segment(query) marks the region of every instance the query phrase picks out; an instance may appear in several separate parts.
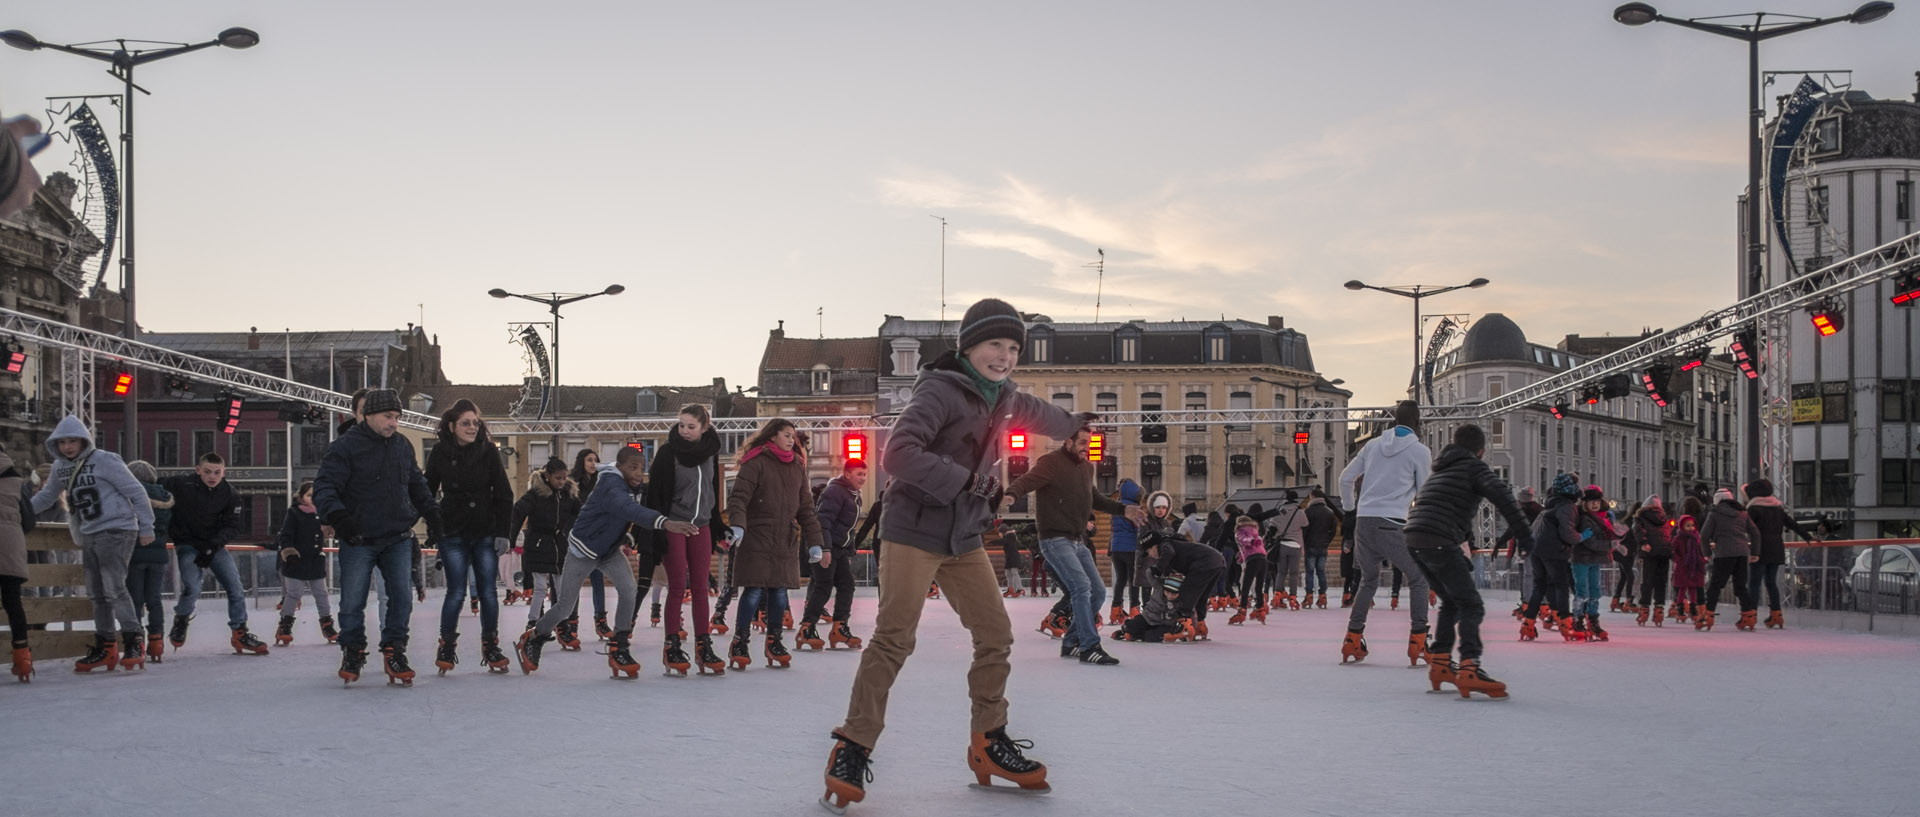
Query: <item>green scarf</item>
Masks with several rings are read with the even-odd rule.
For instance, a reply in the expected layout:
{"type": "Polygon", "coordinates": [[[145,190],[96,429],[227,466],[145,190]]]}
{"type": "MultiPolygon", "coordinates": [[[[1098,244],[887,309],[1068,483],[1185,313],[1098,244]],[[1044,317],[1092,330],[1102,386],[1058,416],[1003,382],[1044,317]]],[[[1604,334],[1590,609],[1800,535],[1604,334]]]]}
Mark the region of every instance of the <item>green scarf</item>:
{"type": "Polygon", "coordinates": [[[1005,381],[992,381],[981,374],[964,356],[960,356],[959,360],[964,371],[971,379],[976,387],[991,408],[997,406],[1000,393],[1005,381]]]}

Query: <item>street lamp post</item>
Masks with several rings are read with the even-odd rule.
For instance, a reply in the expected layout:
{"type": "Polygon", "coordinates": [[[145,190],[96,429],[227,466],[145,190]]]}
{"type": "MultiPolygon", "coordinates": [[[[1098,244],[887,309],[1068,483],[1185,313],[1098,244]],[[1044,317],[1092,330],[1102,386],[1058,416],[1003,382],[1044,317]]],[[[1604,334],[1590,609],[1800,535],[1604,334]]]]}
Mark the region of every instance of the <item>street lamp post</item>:
{"type": "Polygon", "coordinates": [[[551,358],[552,380],[550,387],[550,398],[553,402],[555,419],[561,416],[560,390],[560,337],[561,320],[560,307],[573,303],[604,295],[617,295],[624,292],[624,285],[614,284],[599,292],[580,294],[555,292],[531,295],[514,293],[498,288],[488,291],[489,296],[500,299],[518,298],[548,305],[552,319],[552,338],[550,354],[551,358]]]}
{"type": "Polygon", "coordinates": [[[1465,284],[1437,287],[1429,285],[1395,286],[1378,286],[1367,284],[1358,280],[1351,280],[1345,283],[1345,288],[1356,291],[1369,289],[1411,298],[1414,304],[1413,359],[1413,370],[1416,377],[1421,363],[1421,321],[1420,302],[1422,298],[1466,288],[1482,288],[1490,282],[1485,278],[1476,278],[1465,284]]]}
{"type": "MultiPolygon", "coordinates": [[[[13,47],[29,51],[48,49],[109,63],[109,74],[123,83],[121,129],[123,171],[122,178],[122,221],[121,256],[123,311],[122,336],[130,340],[139,339],[135,310],[135,235],[134,92],[150,93],[134,83],[134,68],[147,63],[215,46],[246,50],[258,44],[260,36],[250,28],[232,27],[220,32],[213,40],[189,44],[120,39],[64,45],[42,42],[31,34],[18,30],[0,31],[0,40],[13,47]]],[[[139,388],[129,389],[124,401],[125,437],[121,451],[134,459],[139,457],[138,418],[139,388]]]]}
{"type": "MultiPolygon", "coordinates": [[[[1737,282],[1739,298],[1745,298],[1762,291],[1763,242],[1760,215],[1762,188],[1762,134],[1765,112],[1761,102],[1761,80],[1758,45],[1763,41],[1839,22],[1866,24],[1885,18],[1894,11],[1894,3],[1876,0],[1864,4],[1848,15],[1820,18],[1762,12],[1683,19],[1666,17],[1646,2],[1629,2],[1614,9],[1613,18],[1624,25],[1635,26],[1661,22],[1747,42],[1749,61],[1748,142],[1748,193],[1745,214],[1746,261],[1744,273],[1737,282]],[[1752,17],[1752,23],[1737,24],[1720,21],[1752,17]],[[1768,22],[1768,17],[1779,18],[1780,22],[1768,22]]],[[[1746,479],[1759,478],[1759,382],[1751,378],[1747,383],[1742,452],[1746,459],[1746,479]]]]}

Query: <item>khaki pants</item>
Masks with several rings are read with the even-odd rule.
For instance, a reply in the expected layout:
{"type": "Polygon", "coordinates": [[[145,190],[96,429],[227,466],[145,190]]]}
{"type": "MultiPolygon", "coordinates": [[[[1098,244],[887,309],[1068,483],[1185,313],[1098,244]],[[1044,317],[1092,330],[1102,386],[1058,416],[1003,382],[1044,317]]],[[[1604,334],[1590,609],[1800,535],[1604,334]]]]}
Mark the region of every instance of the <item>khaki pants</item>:
{"type": "Polygon", "coordinates": [[[1008,706],[1004,693],[1009,672],[1013,635],[993,566],[984,548],[955,557],[940,556],[911,546],[882,541],[879,577],[879,608],[872,638],[865,647],[852,689],[846,723],[837,731],[859,744],[872,748],[883,730],[890,689],[907,658],[912,654],[929,584],[937,582],[945,599],[972,636],[974,656],[968,676],[972,731],[980,734],[1006,725],[1008,706]]]}

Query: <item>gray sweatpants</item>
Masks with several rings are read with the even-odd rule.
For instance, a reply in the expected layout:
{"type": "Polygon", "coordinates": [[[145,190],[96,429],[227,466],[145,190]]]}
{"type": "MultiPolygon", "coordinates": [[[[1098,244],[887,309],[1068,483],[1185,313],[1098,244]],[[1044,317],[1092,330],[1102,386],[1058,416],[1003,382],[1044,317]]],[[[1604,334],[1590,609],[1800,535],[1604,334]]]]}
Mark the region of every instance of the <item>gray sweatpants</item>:
{"type": "Polygon", "coordinates": [[[119,632],[144,634],[144,629],[127,586],[129,562],[137,541],[137,530],[116,530],[91,533],[73,533],[81,549],[87,589],[92,605],[96,633],[110,636],[115,630],[116,619],[119,632]]]}
{"type": "Polygon", "coordinates": [[[617,593],[618,604],[613,625],[613,630],[630,632],[633,628],[638,602],[637,582],[633,570],[621,548],[616,547],[597,559],[589,560],[568,552],[559,581],[558,601],[535,624],[536,635],[543,636],[550,635],[559,622],[571,616],[578,607],[582,586],[592,571],[600,570],[617,593]]]}
{"type": "Polygon", "coordinates": [[[1350,615],[1349,630],[1360,631],[1365,627],[1369,610],[1380,582],[1381,564],[1383,560],[1399,568],[1406,577],[1410,587],[1410,624],[1412,629],[1425,629],[1428,624],[1428,604],[1429,588],[1426,577],[1407,550],[1402,529],[1404,523],[1380,517],[1361,517],[1356,519],[1354,566],[1359,572],[1360,580],[1350,615]]]}
{"type": "Polygon", "coordinates": [[[528,621],[527,626],[530,630],[535,627],[550,594],[550,588],[557,586],[558,575],[550,573],[530,573],[531,595],[528,604],[528,621]]]}
{"type": "Polygon", "coordinates": [[[331,617],[332,613],[325,579],[305,580],[282,577],[283,589],[280,616],[285,617],[293,617],[298,602],[304,594],[309,594],[315,599],[317,612],[323,617],[331,617]]]}

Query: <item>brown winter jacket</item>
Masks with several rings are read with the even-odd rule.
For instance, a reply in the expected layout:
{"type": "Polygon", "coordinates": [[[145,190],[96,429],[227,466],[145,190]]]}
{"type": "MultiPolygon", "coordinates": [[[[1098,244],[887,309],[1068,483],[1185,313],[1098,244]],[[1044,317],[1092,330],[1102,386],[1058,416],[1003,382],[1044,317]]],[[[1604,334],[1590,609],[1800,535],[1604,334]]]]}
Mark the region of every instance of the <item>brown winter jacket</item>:
{"type": "Polygon", "coordinates": [[[1095,510],[1111,514],[1123,514],[1127,506],[1098,492],[1093,483],[1094,467],[1092,463],[1073,453],[1058,448],[1037,459],[1030,471],[1012,482],[1007,489],[1008,495],[1016,497],[1031,492],[1037,492],[1034,506],[1039,534],[1042,539],[1057,538],[1079,540],[1084,537],[1089,516],[1095,510]]]}
{"type": "Polygon", "coordinates": [[[773,587],[795,589],[801,587],[801,549],[822,545],[823,537],[815,511],[804,457],[796,455],[793,461],[785,464],[770,452],[753,455],[740,466],[726,505],[725,519],[746,531],[741,541],[733,544],[733,584],[738,587],[773,587]],[[802,532],[800,547],[796,548],[791,528],[797,520],[802,532]]]}
{"type": "Polygon", "coordinates": [[[4,451],[0,451],[0,576],[27,578],[26,545],[23,523],[22,480],[26,472],[15,468],[14,463],[4,451]]]}

